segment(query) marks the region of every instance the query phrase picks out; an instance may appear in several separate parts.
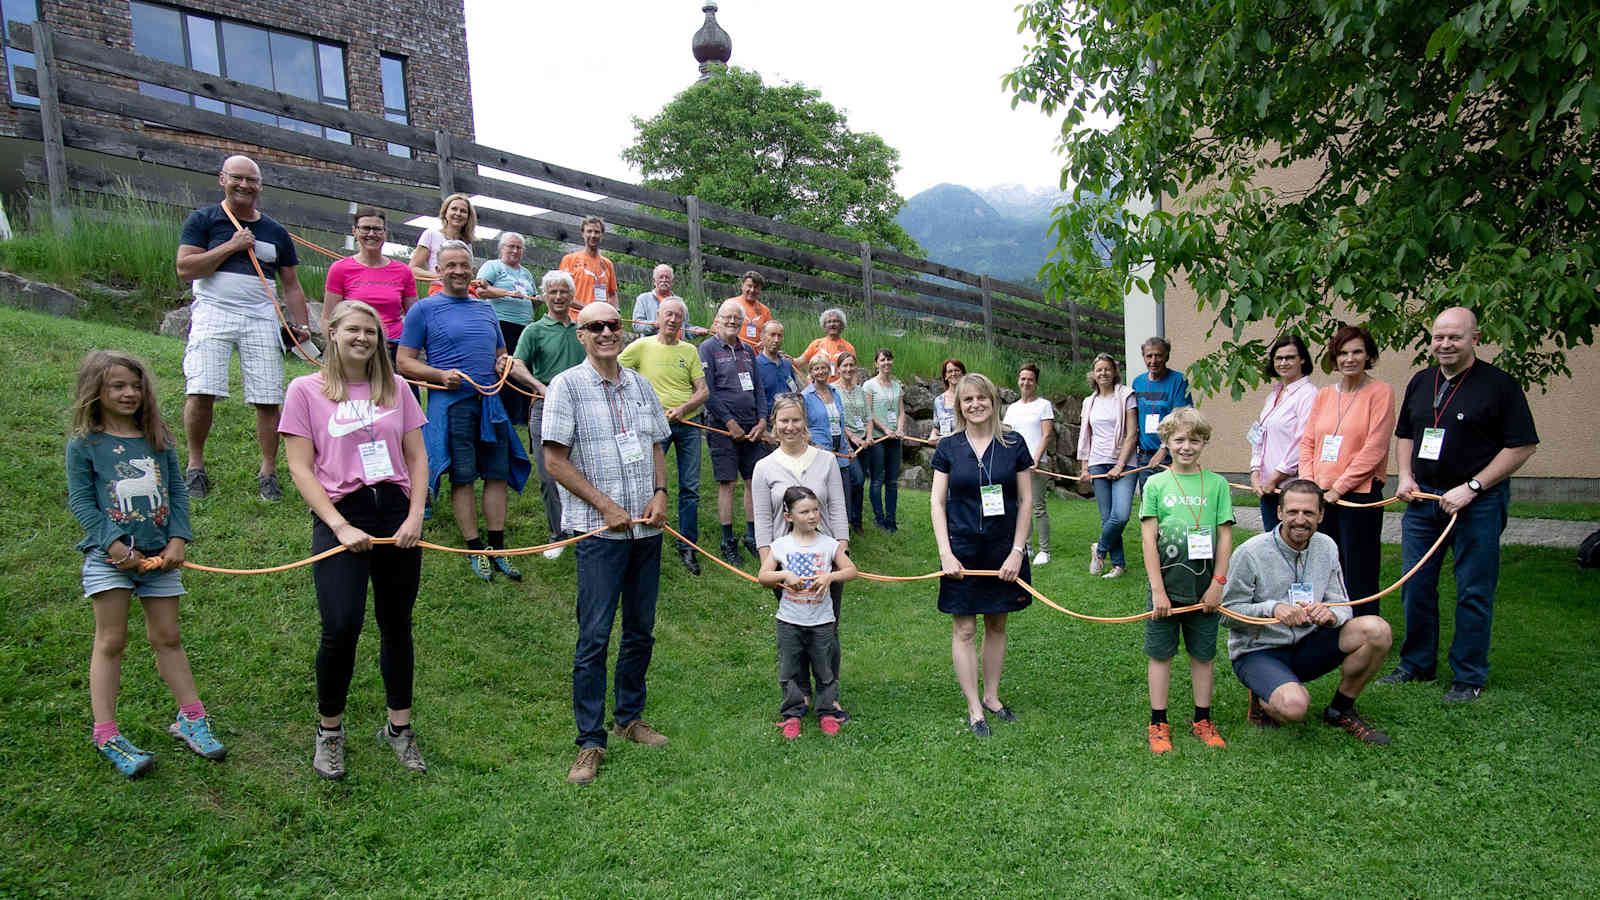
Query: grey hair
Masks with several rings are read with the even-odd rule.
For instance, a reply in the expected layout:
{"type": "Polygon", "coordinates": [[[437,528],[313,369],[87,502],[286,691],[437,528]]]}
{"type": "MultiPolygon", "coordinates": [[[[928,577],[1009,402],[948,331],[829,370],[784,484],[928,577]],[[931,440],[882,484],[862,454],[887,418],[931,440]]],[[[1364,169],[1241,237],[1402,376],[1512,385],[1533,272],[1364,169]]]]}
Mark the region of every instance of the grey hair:
{"type": "Polygon", "coordinates": [[[848,327],[848,319],[845,312],[839,308],[831,308],[823,311],[819,317],[819,327],[826,329],[826,321],[830,318],[835,317],[839,318],[842,327],[848,327]]]}
{"type": "Polygon", "coordinates": [[[472,249],[470,245],[463,241],[454,239],[450,239],[443,242],[437,251],[436,258],[441,257],[446,251],[459,250],[467,253],[470,265],[475,267],[476,263],[472,249]]]}
{"type": "Polygon", "coordinates": [[[652,279],[664,270],[669,274],[676,276],[672,266],[665,263],[661,263],[654,267],[652,271],[652,279]]]}
{"type": "Polygon", "coordinates": [[[726,300],[718,307],[717,316],[720,317],[731,310],[738,312],[741,320],[745,318],[745,313],[743,303],[737,298],[731,298],[726,300]]]}
{"type": "Polygon", "coordinates": [[[511,231],[505,231],[500,234],[497,246],[503,249],[507,241],[514,238],[526,244],[526,240],[525,236],[517,232],[511,231]]]}
{"type": "Polygon", "coordinates": [[[682,298],[672,295],[662,300],[658,306],[658,314],[666,309],[669,304],[674,305],[683,310],[685,317],[687,317],[687,304],[682,298]]]}
{"type": "Polygon", "coordinates": [[[542,292],[549,289],[552,284],[564,284],[569,292],[575,292],[575,284],[569,273],[558,269],[549,271],[542,276],[540,288],[542,292]]]}

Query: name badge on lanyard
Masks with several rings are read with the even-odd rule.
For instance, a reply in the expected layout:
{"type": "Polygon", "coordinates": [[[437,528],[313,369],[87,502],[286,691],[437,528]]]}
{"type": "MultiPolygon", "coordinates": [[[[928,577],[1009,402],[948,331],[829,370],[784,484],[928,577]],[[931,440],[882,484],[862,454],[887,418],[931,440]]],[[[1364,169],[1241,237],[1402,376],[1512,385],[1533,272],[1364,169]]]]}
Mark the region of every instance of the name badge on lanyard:
{"type": "Polygon", "coordinates": [[[1446,429],[1440,428],[1425,428],[1417,453],[1419,459],[1435,461],[1440,459],[1446,429]]]}
{"type": "Polygon", "coordinates": [[[1187,540],[1188,557],[1190,561],[1213,560],[1213,542],[1210,527],[1197,527],[1188,531],[1187,540]]]}
{"type": "Polygon", "coordinates": [[[745,334],[748,339],[758,339],[758,330],[757,323],[753,321],[747,321],[745,325],[745,334]]]}
{"type": "Polygon", "coordinates": [[[1161,418],[1160,413],[1149,413],[1145,415],[1144,426],[1144,432],[1150,434],[1157,434],[1161,418]]]}
{"type": "Polygon", "coordinates": [[[593,294],[593,298],[595,302],[607,302],[608,297],[607,286],[603,284],[598,283],[594,285],[593,294]]]}
{"type": "Polygon", "coordinates": [[[742,391],[753,391],[754,387],[752,376],[747,372],[742,371],[738,372],[740,387],[742,391]]]}
{"type": "Polygon", "coordinates": [[[997,484],[980,485],[980,496],[982,504],[982,513],[984,517],[1000,516],[1004,514],[1003,491],[1001,486],[997,484]]]}
{"type": "Polygon", "coordinates": [[[1314,602],[1313,584],[1306,582],[1294,582],[1289,587],[1289,602],[1297,607],[1305,608],[1314,602]]]}
{"type": "Polygon", "coordinates": [[[636,435],[630,432],[616,434],[616,440],[622,464],[627,465],[637,463],[644,459],[643,449],[636,435]]]}
{"type": "Polygon", "coordinates": [[[362,464],[365,480],[370,483],[393,477],[395,473],[385,439],[359,443],[358,448],[362,464]]]}
{"type": "Polygon", "coordinates": [[[1336,434],[1330,434],[1324,436],[1321,446],[1320,462],[1337,462],[1344,436],[1336,434]]]}
{"type": "Polygon", "coordinates": [[[1260,422],[1256,421],[1251,426],[1247,434],[1247,440],[1252,446],[1259,445],[1262,441],[1264,434],[1264,430],[1260,422]]]}

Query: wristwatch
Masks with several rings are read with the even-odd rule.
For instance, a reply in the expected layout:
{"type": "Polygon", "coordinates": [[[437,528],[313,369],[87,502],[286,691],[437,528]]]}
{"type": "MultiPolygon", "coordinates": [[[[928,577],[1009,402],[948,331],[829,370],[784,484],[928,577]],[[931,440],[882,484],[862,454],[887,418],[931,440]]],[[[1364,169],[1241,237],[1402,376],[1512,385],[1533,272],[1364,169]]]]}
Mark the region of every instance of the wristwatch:
{"type": "Polygon", "coordinates": [[[1479,480],[1474,477],[1467,482],[1467,486],[1475,493],[1482,493],[1483,489],[1483,486],[1479,480]]]}

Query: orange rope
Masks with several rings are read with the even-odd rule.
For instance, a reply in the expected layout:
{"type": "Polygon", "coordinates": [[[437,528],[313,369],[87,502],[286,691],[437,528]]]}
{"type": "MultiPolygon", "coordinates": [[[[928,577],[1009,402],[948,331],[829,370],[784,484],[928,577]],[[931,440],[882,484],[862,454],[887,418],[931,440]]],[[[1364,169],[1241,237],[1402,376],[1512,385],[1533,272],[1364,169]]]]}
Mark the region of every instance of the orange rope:
{"type": "Polygon", "coordinates": [[[322,247],[290,232],[291,241],[335,260],[339,260],[345,258],[344,254],[340,254],[322,247]]]}

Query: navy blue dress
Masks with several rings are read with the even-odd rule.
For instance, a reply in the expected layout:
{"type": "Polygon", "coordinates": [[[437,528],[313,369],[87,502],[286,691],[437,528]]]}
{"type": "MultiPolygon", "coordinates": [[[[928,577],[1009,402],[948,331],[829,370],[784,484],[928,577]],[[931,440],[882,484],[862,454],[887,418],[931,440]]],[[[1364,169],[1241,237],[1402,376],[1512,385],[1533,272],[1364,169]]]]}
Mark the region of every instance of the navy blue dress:
{"type": "MultiPolygon", "coordinates": [[[[931,467],[948,475],[948,490],[945,505],[948,538],[952,552],[966,569],[999,570],[1012,550],[1019,510],[1017,488],[1019,474],[1026,473],[1034,464],[1023,437],[1009,431],[991,441],[980,462],[963,431],[938,442],[931,467]],[[996,484],[1002,487],[1003,515],[983,517],[980,484],[996,484]]],[[[994,576],[957,578],[941,578],[938,608],[941,613],[960,615],[1011,613],[1030,605],[1031,597],[1017,584],[1004,582],[994,576]]],[[[1030,580],[1030,565],[1025,555],[1018,579],[1030,580]]]]}

